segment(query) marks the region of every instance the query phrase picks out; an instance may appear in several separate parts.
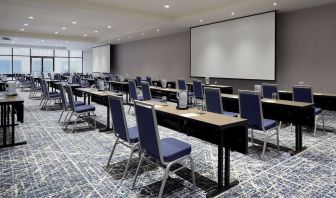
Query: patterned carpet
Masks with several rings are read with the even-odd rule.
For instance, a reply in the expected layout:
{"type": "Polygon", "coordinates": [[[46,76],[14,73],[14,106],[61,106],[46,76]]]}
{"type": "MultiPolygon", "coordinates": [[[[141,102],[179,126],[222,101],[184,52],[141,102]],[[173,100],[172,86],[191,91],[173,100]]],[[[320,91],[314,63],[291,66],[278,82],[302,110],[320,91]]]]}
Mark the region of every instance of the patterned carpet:
{"type": "MultiPolygon", "coordinates": [[[[131,184],[138,160],[138,155],[134,155],[127,179],[121,179],[130,151],[126,146],[118,145],[110,166],[106,166],[112,145],[116,139],[113,133],[99,133],[84,123],[79,124],[81,130],[71,133],[70,130],[64,131],[62,125],[57,122],[60,114],[59,110],[46,111],[39,108],[39,100],[28,99],[28,92],[19,92],[21,96],[25,98],[25,122],[17,126],[17,141],[26,140],[28,145],[12,148],[0,149],[0,197],[155,197],[158,193],[164,170],[146,162],[142,169],[135,190],[130,189],[131,184]]],[[[336,197],[336,136],[335,113],[325,111],[327,132],[323,132],[319,122],[317,136],[312,136],[312,129],[304,129],[303,138],[303,144],[309,148],[297,156],[292,156],[287,152],[268,149],[263,160],[260,159],[261,147],[250,145],[250,152],[247,156],[236,152],[231,153],[231,177],[239,180],[240,184],[224,193],[221,197],[336,197]]],[[[191,144],[195,166],[197,186],[193,191],[190,176],[190,170],[186,168],[172,175],[168,180],[164,193],[164,197],[204,197],[217,179],[217,147],[211,144],[159,126],[161,138],[173,136],[191,144]]],[[[294,134],[287,125],[280,130],[280,145],[291,149],[295,148],[294,134]]],[[[106,123],[106,107],[92,103],[97,107],[97,120],[102,123],[106,123]]],[[[131,113],[127,115],[128,126],[135,126],[135,117],[131,109],[131,113]]],[[[261,135],[255,138],[262,140],[261,135]]],[[[275,138],[270,141],[275,143],[275,138]]]]}

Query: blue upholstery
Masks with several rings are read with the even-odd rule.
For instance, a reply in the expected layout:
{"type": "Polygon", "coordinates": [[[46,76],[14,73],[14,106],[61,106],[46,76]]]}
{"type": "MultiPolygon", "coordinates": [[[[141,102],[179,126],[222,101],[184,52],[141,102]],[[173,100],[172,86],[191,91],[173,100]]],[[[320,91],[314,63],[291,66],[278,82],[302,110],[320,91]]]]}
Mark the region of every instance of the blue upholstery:
{"type": "Polygon", "coordinates": [[[123,106],[123,101],[122,97],[114,96],[109,96],[108,98],[111,112],[113,125],[116,136],[120,138],[125,141],[127,141],[131,143],[135,143],[138,142],[139,137],[137,127],[127,128],[127,123],[125,117],[123,106]]]}
{"type": "MultiPolygon", "coordinates": [[[[273,128],[276,127],[276,123],[277,125],[276,121],[268,119],[264,119],[263,122],[265,131],[266,130],[268,130],[273,128]]],[[[259,130],[262,130],[260,127],[259,130]]]]}
{"type": "Polygon", "coordinates": [[[80,106],[75,106],[75,112],[80,113],[95,111],[95,107],[91,105],[82,105],[80,106]]]}
{"type": "Polygon", "coordinates": [[[239,115],[236,113],[232,112],[224,111],[223,115],[234,117],[237,117],[239,115]]]}
{"type": "Polygon", "coordinates": [[[150,86],[149,88],[149,83],[147,82],[142,82],[142,85],[141,83],[142,89],[141,87],[143,95],[143,100],[150,100],[152,99],[151,95],[150,86]]]}
{"type": "Polygon", "coordinates": [[[315,112],[315,115],[318,115],[322,113],[322,109],[320,108],[314,108],[315,112]]]}
{"type": "Polygon", "coordinates": [[[162,155],[165,162],[169,162],[174,161],[191,153],[191,148],[190,144],[184,142],[174,138],[165,138],[160,140],[161,148],[162,155]]]}
{"type": "Polygon", "coordinates": [[[140,87],[141,86],[141,82],[142,80],[140,76],[136,76],[136,86],[140,87]]]}
{"type": "MultiPolygon", "coordinates": [[[[75,106],[78,106],[85,105],[85,103],[81,101],[75,101],[75,106]]],[[[70,105],[69,102],[66,103],[67,107],[71,106],[70,105]]]]}
{"type": "Polygon", "coordinates": [[[138,96],[137,93],[135,82],[134,80],[130,80],[132,81],[128,81],[129,89],[129,91],[131,99],[136,100],[143,100],[143,97],[142,96],[138,96]]]}
{"type": "Polygon", "coordinates": [[[262,84],[262,90],[263,98],[267,98],[272,99],[272,95],[273,93],[277,93],[278,95],[278,89],[276,84],[262,84]]]}
{"type": "Polygon", "coordinates": [[[49,95],[55,94],[59,94],[59,92],[55,91],[51,91],[53,92],[49,92],[49,95]]]}
{"type": "Polygon", "coordinates": [[[135,111],[137,123],[139,134],[141,149],[147,154],[153,158],[159,161],[161,161],[160,156],[160,152],[158,142],[159,136],[157,132],[156,120],[154,116],[155,111],[154,109],[147,106],[139,105],[135,102],[135,111]]]}
{"type": "Polygon", "coordinates": [[[193,92],[196,99],[203,99],[203,93],[202,82],[199,80],[193,80],[193,92]]]}
{"type": "Polygon", "coordinates": [[[149,84],[151,87],[152,83],[151,77],[147,76],[146,79],[146,80],[149,84]]]}
{"type": "Polygon", "coordinates": [[[69,106],[74,113],[75,111],[75,105],[72,92],[71,86],[65,86],[65,90],[68,96],[69,106]]]}
{"type": "Polygon", "coordinates": [[[308,86],[293,86],[293,100],[299,102],[313,103],[313,101],[312,88],[308,86]]]}
{"type": "Polygon", "coordinates": [[[221,99],[220,90],[218,89],[209,88],[205,88],[205,92],[206,108],[208,112],[218,113],[219,114],[223,114],[222,102],[221,99]]]}
{"type": "Polygon", "coordinates": [[[178,79],[178,89],[181,90],[187,90],[186,84],[185,80],[181,79],[178,79]]]}
{"type": "Polygon", "coordinates": [[[59,94],[55,94],[49,95],[49,98],[60,98],[61,96],[61,94],[57,93],[59,94]]]}

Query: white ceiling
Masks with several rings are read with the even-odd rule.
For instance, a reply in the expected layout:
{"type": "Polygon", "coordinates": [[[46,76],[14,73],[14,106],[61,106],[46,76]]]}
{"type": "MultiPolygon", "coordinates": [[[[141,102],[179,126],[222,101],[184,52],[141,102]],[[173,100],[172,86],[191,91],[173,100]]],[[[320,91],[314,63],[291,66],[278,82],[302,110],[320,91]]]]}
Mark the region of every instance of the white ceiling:
{"type": "MultiPolygon", "coordinates": [[[[203,19],[203,24],[272,10],[276,9],[280,12],[284,12],[312,7],[336,2],[336,0],[0,0],[0,36],[6,36],[12,38],[17,37],[13,45],[28,45],[76,48],[84,49],[93,46],[109,43],[114,44],[127,42],[164,35],[187,30],[187,28],[202,24],[199,19],[203,19]],[[164,8],[164,5],[170,5],[169,9],[164,8]],[[27,17],[34,16],[33,20],[27,17]],[[277,6],[272,6],[275,1],[277,6]],[[71,21],[78,22],[74,25],[71,21]],[[23,25],[28,23],[28,27],[23,25]],[[63,26],[67,30],[62,30],[63,26]],[[19,30],[24,27],[24,31],[19,30]]],[[[4,41],[0,40],[0,44],[7,44],[11,45],[13,41],[4,41]]]]}

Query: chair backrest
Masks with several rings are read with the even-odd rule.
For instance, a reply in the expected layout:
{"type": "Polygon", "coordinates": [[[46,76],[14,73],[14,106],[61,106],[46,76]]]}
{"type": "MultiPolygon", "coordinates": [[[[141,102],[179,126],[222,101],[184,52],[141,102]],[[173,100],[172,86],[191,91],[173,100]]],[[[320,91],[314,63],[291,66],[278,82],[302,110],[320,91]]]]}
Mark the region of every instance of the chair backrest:
{"type": "Polygon", "coordinates": [[[82,83],[81,84],[81,80],[80,76],[76,76],[76,84],[77,84],[81,85],[82,83]]]}
{"type": "Polygon", "coordinates": [[[148,82],[142,82],[141,87],[142,85],[142,91],[144,100],[150,100],[152,99],[151,94],[150,87],[148,82]]]}
{"type": "Polygon", "coordinates": [[[123,104],[123,98],[119,96],[109,96],[108,98],[108,102],[109,102],[112,120],[113,128],[115,132],[115,135],[123,140],[129,142],[130,144],[129,138],[128,129],[124,111],[123,104]]]}
{"type": "Polygon", "coordinates": [[[263,83],[262,86],[262,96],[263,98],[267,98],[272,99],[272,98],[273,93],[276,93],[278,98],[279,94],[278,93],[278,85],[276,84],[271,84],[263,83]]]}
{"type": "Polygon", "coordinates": [[[205,87],[204,90],[205,94],[206,106],[207,111],[210,112],[221,114],[223,114],[223,109],[221,96],[221,92],[219,88],[213,88],[205,87]]]}
{"type": "Polygon", "coordinates": [[[179,91],[180,90],[187,90],[187,88],[186,83],[184,79],[178,79],[177,82],[179,91]]]}
{"type": "Polygon", "coordinates": [[[140,76],[136,76],[136,86],[141,86],[141,82],[142,80],[140,76]]]}
{"type": "Polygon", "coordinates": [[[98,77],[94,77],[95,88],[98,89],[99,87],[98,81],[98,77]]]}
{"type": "Polygon", "coordinates": [[[138,98],[137,94],[136,85],[134,80],[129,80],[131,81],[128,81],[129,88],[129,92],[130,96],[133,100],[137,100],[138,98]]]}
{"type": "Polygon", "coordinates": [[[61,96],[62,106],[64,110],[67,108],[68,101],[67,101],[63,85],[60,83],[59,86],[59,88],[61,96]]]}
{"type": "Polygon", "coordinates": [[[193,80],[193,90],[195,98],[199,99],[203,99],[203,94],[202,81],[200,80],[193,80]]]}
{"type": "Polygon", "coordinates": [[[310,103],[314,103],[312,87],[311,86],[303,85],[296,85],[292,87],[293,91],[293,101],[302,102],[310,103]]]}
{"type": "Polygon", "coordinates": [[[157,121],[156,116],[155,109],[153,105],[144,103],[143,102],[135,101],[134,105],[135,109],[136,118],[139,135],[141,150],[151,157],[162,162],[164,162],[161,154],[160,148],[160,137],[158,131],[157,121]]]}
{"type": "Polygon", "coordinates": [[[72,111],[75,112],[75,104],[73,95],[72,88],[71,86],[65,86],[67,95],[68,97],[69,105],[72,111]]]}
{"type": "Polygon", "coordinates": [[[261,128],[264,130],[263,125],[263,114],[262,109],[260,92],[252,91],[247,91],[239,90],[239,105],[240,117],[248,120],[248,126],[252,128],[256,127],[261,128]]]}
{"type": "Polygon", "coordinates": [[[30,76],[29,77],[29,78],[31,85],[32,88],[36,88],[35,82],[34,81],[34,77],[30,76]]]}
{"type": "Polygon", "coordinates": [[[152,81],[150,76],[146,76],[146,81],[150,84],[148,85],[152,85],[152,81]]]}

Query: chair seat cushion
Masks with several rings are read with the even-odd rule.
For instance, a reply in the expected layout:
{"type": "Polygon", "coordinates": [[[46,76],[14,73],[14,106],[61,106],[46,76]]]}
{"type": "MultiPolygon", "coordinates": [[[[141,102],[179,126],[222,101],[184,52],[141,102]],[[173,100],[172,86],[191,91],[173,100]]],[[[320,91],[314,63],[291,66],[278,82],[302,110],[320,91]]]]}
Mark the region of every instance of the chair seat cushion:
{"type": "Polygon", "coordinates": [[[51,91],[53,92],[49,92],[49,95],[56,94],[60,94],[60,93],[56,91],[51,91]]]}
{"type": "MultiPolygon", "coordinates": [[[[266,119],[263,120],[264,128],[265,130],[269,130],[276,127],[276,123],[278,123],[274,120],[266,119]]],[[[264,130],[259,126],[249,126],[250,128],[258,130],[264,130]]]]}
{"type": "Polygon", "coordinates": [[[322,109],[320,108],[316,108],[314,109],[315,111],[315,115],[318,115],[322,113],[322,109]]]}
{"type": "Polygon", "coordinates": [[[49,97],[52,98],[60,98],[61,96],[61,94],[57,93],[59,94],[49,94],[49,97]]]}
{"type": "Polygon", "coordinates": [[[79,106],[76,106],[75,108],[77,113],[81,113],[95,111],[95,107],[91,105],[83,105],[79,106]]]}
{"type": "Polygon", "coordinates": [[[140,95],[136,97],[139,99],[137,100],[143,101],[144,99],[145,98],[141,95],[140,95]]]}
{"type": "MultiPolygon", "coordinates": [[[[85,105],[85,103],[81,101],[75,101],[75,106],[78,106],[85,105]]],[[[66,105],[68,106],[66,107],[70,107],[70,105],[68,101],[66,105]]]]}
{"type": "Polygon", "coordinates": [[[174,161],[191,153],[191,148],[190,144],[184,142],[174,138],[165,138],[160,140],[161,146],[161,150],[163,157],[163,159],[165,162],[169,162],[174,161]]]}
{"type": "Polygon", "coordinates": [[[131,143],[137,143],[139,140],[138,128],[136,126],[134,127],[128,128],[129,138],[131,143]]]}
{"type": "Polygon", "coordinates": [[[224,111],[224,113],[223,114],[227,116],[236,117],[238,116],[238,114],[233,112],[224,111]]]}
{"type": "Polygon", "coordinates": [[[190,97],[194,96],[194,93],[192,92],[188,92],[188,97],[190,97]]]}

